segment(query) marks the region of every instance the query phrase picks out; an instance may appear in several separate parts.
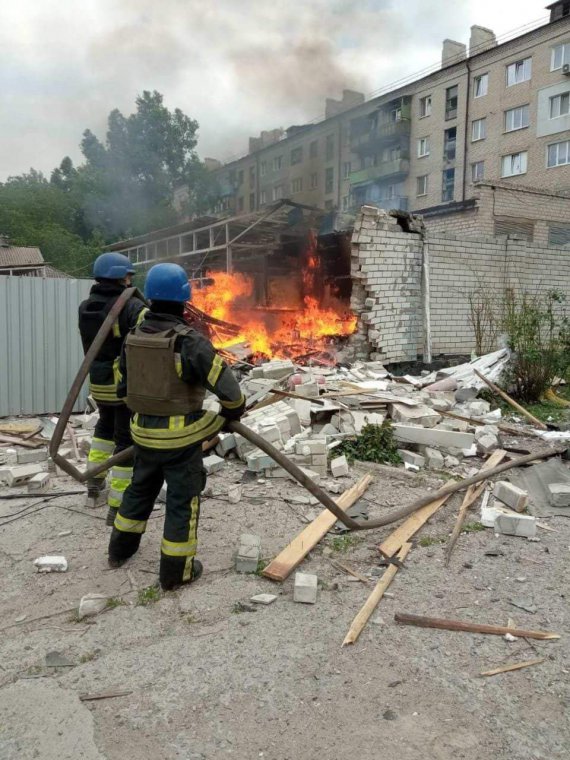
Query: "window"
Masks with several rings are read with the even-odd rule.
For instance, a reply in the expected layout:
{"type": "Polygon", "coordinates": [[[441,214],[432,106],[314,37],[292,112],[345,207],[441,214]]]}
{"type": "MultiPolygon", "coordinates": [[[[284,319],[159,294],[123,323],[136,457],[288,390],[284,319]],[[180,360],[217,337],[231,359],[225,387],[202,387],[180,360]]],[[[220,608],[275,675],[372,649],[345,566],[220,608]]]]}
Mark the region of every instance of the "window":
{"type": "Polygon", "coordinates": [[[507,77],[507,87],[512,86],[530,80],[532,72],[532,58],[527,58],[511,64],[506,67],[507,77]]]}
{"type": "Polygon", "coordinates": [[[455,85],[446,89],[445,117],[447,119],[451,119],[457,117],[458,97],[458,85],[455,85]]]}
{"type": "Polygon", "coordinates": [[[244,199],[241,195],[238,199],[238,211],[243,211],[244,209],[244,199]]]}
{"type": "Polygon", "coordinates": [[[249,196],[249,207],[250,211],[254,211],[255,209],[255,194],[253,193],[252,192],[249,196]]]}
{"type": "Polygon", "coordinates": [[[302,145],[291,150],[290,159],[291,165],[295,165],[302,162],[303,156],[303,150],[302,145]]]}
{"type": "Polygon", "coordinates": [[[488,74],[486,73],[481,75],[474,78],[474,97],[477,98],[487,95],[488,89],[488,74]]]}
{"type": "Polygon", "coordinates": [[[427,195],[428,189],[428,175],[425,175],[417,177],[417,197],[427,195]]]}
{"type": "Polygon", "coordinates": [[[472,141],[476,141],[485,139],[487,135],[486,130],[486,118],[479,119],[473,120],[472,125],[472,141]]]}
{"type": "Polygon", "coordinates": [[[260,166],[260,176],[265,176],[267,172],[267,162],[265,161],[261,161],[260,166]]]}
{"type": "Polygon", "coordinates": [[[302,191],[303,187],[303,182],[302,178],[296,178],[292,180],[292,193],[298,193],[302,191]]]}
{"type": "Polygon", "coordinates": [[[548,146],[547,159],[547,167],[550,168],[570,164],[570,141],[566,141],[557,143],[548,146]]]}
{"type": "Polygon", "coordinates": [[[429,137],[418,138],[418,158],[429,156],[430,150],[429,137]]]}
{"type": "Polygon", "coordinates": [[[456,127],[454,127],[444,131],[444,159],[450,161],[454,160],[456,156],[456,139],[457,131],[456,127]]]}
{"type": "Polygon", "coordinates": [[[244,180],[244,172],[243,170],[239,170],[238,175],[238,185],[242,185],[244,180]]]}
{"type": "Polygon", "coordinates": [[[398,122],[402,120],[402,111],[400,107],[398,107],[391,110],[389,116],[389,121],[393,123],[398,122]]]}
{"type": "Polygon", "coordinates": [[[275,201],[279,200],[283,198],[283,185],[278,185],[273,188],[272,193],[272,200],[275,201]]]}
{"type": "Polygon", "coordinates": [[[266,204],[267,200],[267,195],[266,190],[261,190],[260,195],[260,205],[262,205],[266,204]]]}
{"type": "Polygon", "coordinates": [[[334,157],[334,135],[331,134],[326,137],[325,158],[326,161],[331,161],[334,157]]]}
{"type": "Polygon", "coordinates": [[[527,170],[528,153],[525,151],[507,155],[502,157],[502,168],[501,177],[507,177],[525,174],[527,170]]]}
{"type": "Polygon", "coordinates": [[[566,43],[557,46],[552,49],[551,66],[552,71],[561,69],[566,64],[570,63],[570,43],[566,43]]]}
{"type": "Polygon", "coordinates": [[[349,208],[349,196],[347,195],[342,197],[342,209],[343,211],[347,211],[349,208]]]}
{"type": "Polygon", "coordinates": [[[282,155],[275,157],[273,160],[273,170],[276,171],[280,171],[282,167],[282,162],[283,156],[282,155]]]}
{"type": "Polygon", "coordinates": [[[433,96],[430,95],[420,98],[419,103],[419,118],[423,118],[431,115],[432,103],[432,97],[433,96]]]}
{"type": "Polygon", "coordinates": [[[550,98],[550,119],[552,119],[567,115],[570,113],[570,92],[567,92],[550,98]]]}
{"type": "Polygon", "coordinates": [[[476,182],[480,181],[484,179],[484,161],[479,161],[471,164],[471,174],[472,182],[476,182]]]}
{"type": "Polygon", "coordinates": [[[316,189],[318,185],[318,174],[316,173],[312,173],[310,183],[311,189],[316,189]]]}
{"type": "Polygon", "coordinates": [[[318,142],[317,140],[310,142],[309,151],[309,155],[312,159],[317,157],[318,153],[318,142]]]}
{"type": "Polygon", "coordinates": [[[332,193],[334,188],[334,170],[332,167],[326,169],[325,174],[325,193],[328,194],[332,193]]]}
{"type": "Polygon", "coordinates": [[[447,169],[442,172],[442,201],[453,201],[454,195],[455,169],[447,169]]]}
{"type": "Polygon", "coordinates": [[[399,187],[398,185],[389,185],[387,188],[385,195],[385,199],[388,200],[392,200],[398,197],[399,187]]]}
{"type": "Polygon", "coordinates": [[[343,167],[343,177],[344,179],[348,179],[351,172],[351,162],[344,162],[343,167]]]}
{"type": "Polygon", "coordinates": [[[529,105],[525,105],[520,107],[515,108],[505,111],[505,131],[508,132],[518,130],[529,126],[529,105]]]}
{"type": "Polygon", "coordinates": [[[255,182],[255,166],[250,166],[249,171],[249,182],[252,186],[255,182]]]}

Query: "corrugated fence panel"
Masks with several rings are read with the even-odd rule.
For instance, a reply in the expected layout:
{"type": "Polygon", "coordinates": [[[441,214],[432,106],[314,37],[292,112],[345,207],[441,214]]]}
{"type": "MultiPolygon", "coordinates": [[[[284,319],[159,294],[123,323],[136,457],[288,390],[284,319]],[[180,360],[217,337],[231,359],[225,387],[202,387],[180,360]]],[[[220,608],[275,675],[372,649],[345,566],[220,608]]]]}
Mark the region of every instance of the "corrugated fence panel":
{"type": "MultiPolygon", "coordinates": [[[[60,411],[83,357],[77,325],[77,312],[80,302],[87,297],[92,283],[88,280],[52,279],[0,276],[0,417],[10,415],[56,413],[60,411]]],[[[85,407],[87,389],[84,385],[74,411],[82,411],[85,407]]]]}

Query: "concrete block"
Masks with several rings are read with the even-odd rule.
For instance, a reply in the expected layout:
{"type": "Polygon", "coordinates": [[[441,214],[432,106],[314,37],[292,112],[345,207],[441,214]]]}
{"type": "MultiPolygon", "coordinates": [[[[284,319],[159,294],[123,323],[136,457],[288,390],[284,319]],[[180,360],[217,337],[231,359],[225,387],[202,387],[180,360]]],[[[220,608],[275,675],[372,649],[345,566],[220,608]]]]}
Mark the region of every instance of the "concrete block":
{"type": "Polygon", "coordinates": [[[477,447],[474,443],[471,447],[463,449],[462,452],[463,457],[468,458],[477,456],[477,447]]]}
{"type": "Polygon", "coordinates": [[[44,464],[32,464],[17,466],[9,468],[7,480],[9,486],[12,487],[26,483],[33,477],[38,474],[46,471],[47,461],[44,464]]]}
{"type": "Polygon", "coordinates": [[[309,426],[311,423],[311,402],[304,399],[296,399],[292,402],[294,403],[294,408],[298,415],[301,425],[305,426],[309,426]]]}
{"type": "Polygon", "coordinates": [[[465,403],[476,399],[478,393],[478,389],[470,387],[466,387],[458,389],[455,393],[455,398],[458,403],[465,403]]]}
{"type": "Polygon", "coordinates": [[[335,477],[341,477],[349,475],[349,468],[346,456],[342,455],[342,456],[332,459],[330,464],[331,474],[335,477]]]}
{"type": "MultiPolygon", "coordinates": [[[[319,473],[309,468],[310,467],[300,466],[300,468],[304,473],[308,477],[316,483],[319,483],[321,477],[319,473]]],[[[288,473],[288,477],[296,483],[298,483],[296,479],[288,473]]]]}
{"type": "Polygon", "coordinates": [[[28,482],[27,489],[29,493],[44,493],[49,489],[50,485],[50,480],[49,473],[45,472],[46,473],[39,473],[31,478],[28,482]]]}
{"type": "Polygon", "coordinates": [[[311,454],[311,459],[312,465],[326,466],[327,462],[327,454],[311,454]]]}
{"type": "Polygon", "coordinates": [[[302,432],[302,430],[299,416],[295,409],[291,408],[285,413],[285,415],[289,423],[290,432],[291,436],[297,435],[302,432]]]}
{"type": "Polygon", "coordinates": [[[228,452],[236,448],[236,441],[235,437],[232,433],[228,433],[221,432],[219,435],[219,441],[215,449],[216,453],[221,457],[225,456],[228,452]]]}
{"type": "Polygon", "coordinates": [[[236,563],[235,567],[237,572],[244,573],[251,573],[256,572],[261,555],[261,541],[260,537],[252,534],[242,534],[240,537],[240,542],[236,558],[236,563]]]}
{"type": "Polygon", "coordinates": [[[434,469],[439,470],[444,467],[444,458],[441,452],[436,449],[429,447],[425,447],[423,453],[426,462],[426,466],[430,469],[434,469]]]}
{"type": "Polygon", "coordinates": [[[13,465],[18,463],[18,451],[13,448],[8,448],[4,450],[5,456],[5,460],[8,465],[13,465]]]}
{"type": "Polygon", "coordinates": [[[277,599],[277,595],[266,593],[262,593],[252,596],[250,599],[250,601],[257,604],[268,605],[272,603],[277,599]]]}
{"type": "Polygon", "coordinates": [[[319,398],[319,385],[314,382],[310,382],[295,386],[295,393],[299,395],[305,396],[311,398],[319,398]]]}
{"type": "Polygon", "coordinates": [[[425,457],[421,455],[414,452],[409,451],[402,449],[398,449],[398,452],[403,462],[412,465],[416,467],[421,468],[425,467],[426,462],[425,457]]]}
{"type": "Polygon", "coordinates": [[[534,517],[525,515],[512,513],[508,515],[504,514],[499,515],[495,520],[494,527],[495,532],[501,534],[526,537],[535,537],[537,530],[536,520],[534,517]]]}
{"type": "Polygon", "coordinates": [[[259,425],[258,430],[259,435],[265,439],[268,443],[273,443],[282,441],[282,433],[277,424],[266,425],[268,426],[259,425]]]}
{"type": "Polygon", "coordinates": [[[490,412],[490,404],[483,400],[478,400],[474,401],[471,401],[466,404],[466,409],[469,411],[467,416],[474,417],[480,417],[485,415],[490,412]]]}
{"type": "Polygon", "coordinates": [[[223,469],[224,465],[224,459],[214,454],[212,454],[203,458],[203,464],[207,474],[210,475],[223,469]]]}
{"type": "Polygon", "coordinates": [[[554,507],[570,507],[570,485],[562,483],[553,483],[548,485],[549,502],[554,507]]]}
{"type": "Polygon", "coordinates": [[[83,596],[80,601],[78,611],[78,619],[80,620],[86,617],[94,616],[106,609],[108,600],[105,596],[101,594],[94,593],[83,596]]]}
{"type": "Polygon", "coordinates": [[[293,364],[290,360],[279,360],[268,362],[262,365],[263,373],[263,377],[269,379],[281,379],[286,377],[294,372],[295,368],[293,364]]]}
{"type": "Polygon", "coordinates": [[[395,424],[392,426],[396,440],[408,443],[414,443],[446,449],[454,448],[461,449],[470,447],[474,441],[474,435],[470,433],[466,433],[442,430],[436,427],[431,429],[418,426],[395,424]]]}
{"type": "Polygon", "coordinates": [[[521,512],[525,509],[528,499],[528,493],[507,481],[496,481],[493,491],[493,494],[496,499],[517,512],[521,512]]]}
{"type": "Polygon", "coordinates": [[[20,450],[17,453],[17,464],[21,465],[34,463],[45,462],[48,458],[48,453],[47,448],[39,448],[34,450],[30,449],[20,450]]]}
{"type": "Polygon", "coordinates": [[[406,424],[417,424],[427,428],[433,428],[441,420],[441,416],[437,412],[425,405],[419,405],[414,407],[396,403],[389,406],[391,418],[395,422],[406,424]]]}
{"type": "Polygon", "coordinates": [[[314,604],[317,600],[318,579],[316,575],[302,572],[298,572],[295,574],[293,598],[294,602],[309,604],[314,604]]]}
{"type": "Polygon", "coordinates": [[[499,441],[497,437],[491,434],[486,434],[479,437],[476,444],[477,452],[482,455],[486,455],[491,453],[500,447],[499,441]]]}
{"type": "Polygon", "coordinates": [[[37,569],[38,573],[62,572],[66,572],[68,568],[68,563],[65,557],[60,555],[46,555],[38,558],[34,561],[34,565],[37,569]]]}
{"type": "Polygon", "coordinates": [[[444,458],[444,464],[446,468],[452,468],[456,467],[460,465],[460,460],[455,457],[449,455],[444,458]]]}
{"type": "Polygon", "coordinates": [[[247,455],[247,469],[253,472],[260,472],[266,469],[270,469],[278,466],[278,465],[273,458],[261,451],[255,451],[247,455]]]}

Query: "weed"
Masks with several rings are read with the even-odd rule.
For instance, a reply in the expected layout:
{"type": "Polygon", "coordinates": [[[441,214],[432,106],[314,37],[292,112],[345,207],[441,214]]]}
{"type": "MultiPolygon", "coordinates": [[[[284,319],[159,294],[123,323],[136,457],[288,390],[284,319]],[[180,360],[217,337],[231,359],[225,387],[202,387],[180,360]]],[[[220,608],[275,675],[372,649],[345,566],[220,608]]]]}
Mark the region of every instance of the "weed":
{"type": "Polygon", "coordinates": [[[345,454],[351,462],[355,460],[395,464],[401,462],[401,458],[397,451],[397,446],[390,421],[386,420],[382,425],[368,424],[363,427],[359,436],[354,440],[345,441],[334,450],[334,455],[345,454]]]}
{"type": "Polygon", "coordinates": [[[84,654],[79,657],[79,662],[82,664],[92,661],[97,658],[98,654],[97,652],[89,652],[84,654]]]}
{"type": "Polygon", "coordinates": [[[258,610],[253,605],[249,605],[245,603],[238,601],[232,607],[231,612],[234,614],[239,614],[245,612],[255,612],[258,610]]]}
{"type": "Polygon", "coordinates": [[[107,599],[107,605],[106,605],[108,609],[113,609],[122,606],[127,606],[127,602],[121,598],[115,597],[111,597],[107,599]]]}
{"type": "Polygon", "coordinates": [[[155,585],[151,585],[138,591],[138,595],[137,604],[140,606],[147,606],[157,602],[161,597],[161,593],[159,587],[155,585]]]}
{"type": "Polygon", "coordinates": [[[259,559],[258,562],[256,570],[255,569],[255,574],[259,576],[262,576],[263,570],[268,566],[269,562],[269,560],[265,559],[259,559]]]}
{"type": "Polygon", "coordinates": [[[482,523],[478,522],[471,522],[473,523],[468,523],[463,526],[463,532],[467,533],[474,532],[484,531],[485,527],[482,523]]]}
{"type": "Polygon", "coordinates": [[[419,541],[419,545],[423,547],[427,547],[444,543],[446,542],[446,537],[435,537],[423,536],[419,541]]]}
{"type": "Polygon", "coordinates": [[[334,537],[331,542],[331,547],[334,552],[341,553],[345,553],[352,547],[356,546],[362,541],[362,537],[350,534],[334,537]]]}

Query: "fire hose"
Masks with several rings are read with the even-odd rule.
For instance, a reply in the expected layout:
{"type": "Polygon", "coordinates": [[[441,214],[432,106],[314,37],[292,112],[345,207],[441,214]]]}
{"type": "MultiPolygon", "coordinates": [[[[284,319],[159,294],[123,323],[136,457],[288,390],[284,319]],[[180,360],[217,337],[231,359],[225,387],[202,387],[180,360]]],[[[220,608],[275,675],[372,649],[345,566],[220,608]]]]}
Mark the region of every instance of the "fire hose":
{"type": "MultiPolygon", "coordinates": [[[[355,531],[368,530],[385,526],[400,520],[436,500],[452,494],[510,469],[561,453],[558,449],[549,449],[519,457],[490,470],[484,470],[469,478],[456,482],[451,482],[440,489],[416,500],[410,504],[375,520],[359,521],[347,515],[326,492],[311,479],[306,473],[268,442],[241,422],[231,421],[226,424],[226,429],[242,436],[269,456],[314,496],[348,528],[355,531]]],[[[105,462],[89,468],[82,472],[60,454],[59,449],[64,433],[77,398],[89,372],[90,367],[124,306],[137,290],[136,288],[127,288],[114,304],[84,358],[65,401],[49,446],[50,455],[55,464],[76,480],[83,483],[88,479],[132,457],[133,447],[128,448],[113,456],[105,462]]]]}

